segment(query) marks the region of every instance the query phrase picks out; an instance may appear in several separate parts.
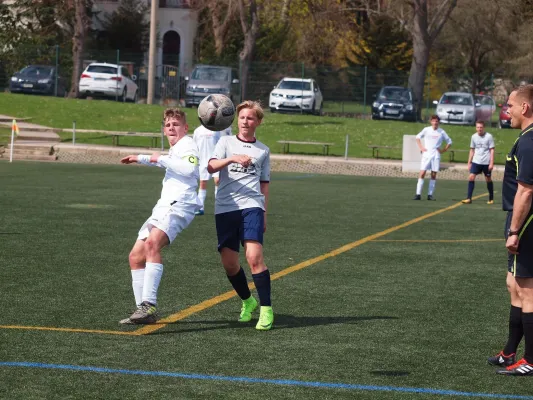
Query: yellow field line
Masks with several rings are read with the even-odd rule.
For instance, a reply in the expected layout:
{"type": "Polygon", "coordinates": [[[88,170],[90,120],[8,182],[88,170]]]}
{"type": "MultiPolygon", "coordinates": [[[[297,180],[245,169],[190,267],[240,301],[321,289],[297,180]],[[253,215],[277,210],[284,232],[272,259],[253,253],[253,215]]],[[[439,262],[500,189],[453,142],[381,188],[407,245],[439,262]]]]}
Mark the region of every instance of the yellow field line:
{"type": "MultiPolygon", "coordinates": [[[[155,325],[147,325],[135,331],[114,331],[68,328],[42,327],[19,326],[9,325],[0,325],[0,329],[18,329],[50,331],[104,334],[125,335],[145,335],[166,327],[169,323],[173,323],[186,318],[193,314],[197,313],[237,296],[234,291],[229,291],[187,308],[160,320],[155,325]]],[[[401,224],[340,247],[332,251],[302,262],[271,275],[271,280],[275,280],[329,258],[334,257],[369,242],[374,241],[379,238],[424,220],[459,207],[463,204],[459,202],[447,207],[432,212],[413,219],[401,224]]],[[[486,193],[473,197],[473,200],[486,196],[486,193]]],[[[250,282],[249,286],[251,289],[255,288],[254,284],[250,282]]]]}
{"type": "Polygon", "coordinates": [[[374,242],[395,242],[418,243],[451,243],[474,242],[489,242],[504,241],[504,238],[499,239],[491,238],[489,239],[467,239],[445,240],[418,240],[414,239],[398,240],[389,240],[385,239],[381,240],[374,240],[374,242]]]}
{"type": "MultiPolygon", "coordinates": [[[[305,261],[280,271],[271,275],[271,280],[275,280],[329,258],[334,257],[369,242],[429,218],[454,209],[463,204],[459,202],[451,206],[429,213],[393,227],[340,247],[332,251],[305,261]]],[[[229,299],[238,296],[233,290],[207,300],[201,303],[183,310],[175,314],[169,316],[159,321],[158,325],[146,325],[133,333],[141,335],[152,333],[160,329],[164,328],[167,324],[176,322],[185,318],[193,314],[214,306],[229,299]]],[[[473,200],[487,195],[483,194],[474,197],[473,200]]],[[[253,284],[248,285],[253,288],[253,284]]]]}

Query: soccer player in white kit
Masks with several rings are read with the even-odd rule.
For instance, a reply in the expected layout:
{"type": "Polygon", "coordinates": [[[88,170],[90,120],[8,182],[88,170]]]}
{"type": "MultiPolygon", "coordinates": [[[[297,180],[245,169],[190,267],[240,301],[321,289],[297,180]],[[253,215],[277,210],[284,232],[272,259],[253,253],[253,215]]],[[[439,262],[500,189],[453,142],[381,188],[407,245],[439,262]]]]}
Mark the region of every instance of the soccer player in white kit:
{"type": "Polygon", "coordinates": [[[233,133],[231,127],[228,128],[222,131],[212,131],[201,125],[194,130],[193,139],[198,147],[200,160],[199,161],[200,184],[198,194],[199,199],[202,203],[202,208],[196,212],[196,215],[204,215],[204,205],[207,194],[207,183],[212,175],[215,185],[215,198],[217,193],[219,182],[219,174],[218,172],[211,174],[207,171],[208,162],[214,151],[216,145],[220,138],[224,136],[229,136],[233,133]]]}
{"type": "Polygon", "coordinates": [[[485,131],[485,123],[482,121],[476,121],[476,133],[472,135],[468,163],[469,175],[468,190],[466,199],[462,200],[462,204],[471,204],[475,185],[476,176],[482,173],[484,174],[489,194],[489,199],[486,203],[490,205],[494,204],[494,185],[491,176],[494,164],[494,156],[495,146],[493,136],[489,133],[485,131]]]}
{"type": "Polygon", "coordinates": [[[155,323],[157,319],[157,292],[163,272],[161,250],[174,241],[178,234],[190,224],[201,205],[196,192],[198,184],[199,174],[198,168],[199,160],[197,146],[191,137],[187,136],[188,127],[185,113],[178,109],[167,109],[164,114],[164,131],[170,145],[169,155],[161,155],[157,152],[150,155],[131,155],[123,158],[121,162],[125,164],[137,163],[165,168],[166,172],[163,181],[161,197],[153,209],[152,214],[143,225],[139,231],[137,239],[129,255],[129,262],[131,271],[133,292],[137,308],[131,316],[120,321],[121,324],[146,324],[155,323]]]}
{"type": "Polygon", "coordinates": [[[415,195],[413,200],[420,200],[424,182],[425,175],[427,170],[431,170],[431,178],[429,184],[427,200],[434,200],[433,195],[435,189],[437,172],[440,170],[440,155],[448,150],[453,142],[443,129],[439,128],[439,117],[433,114],[430,119],[431,127],[424,128],[421,132],[416,135],[416,141],[419,148],[422,153],[422,158],[420,166],[420,172],[415,195]],[[445,148],[441,149],[442,142],[446,142],[445,148]],[[422,139],[424,142],[422,145],[422,139]]]}

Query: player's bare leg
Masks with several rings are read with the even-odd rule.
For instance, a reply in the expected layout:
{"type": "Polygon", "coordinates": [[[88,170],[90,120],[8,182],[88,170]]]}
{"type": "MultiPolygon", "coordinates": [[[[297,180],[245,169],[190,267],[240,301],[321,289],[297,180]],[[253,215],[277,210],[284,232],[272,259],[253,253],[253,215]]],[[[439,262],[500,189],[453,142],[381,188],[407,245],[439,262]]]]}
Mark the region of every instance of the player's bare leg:
{"type": "Polygon", "coordinates": [[[228,279],[232,285],[232,286],[241,299],[242,303],[240,315],[238,321],[241,322],[247,322],[251,320],[253,311],[257,308],[257,302],[251,294],[247,280],[246,275],[239,262],[239,253],[231,249],[225,247],[220,250],[222,263],[227,275],[228,279]]]}

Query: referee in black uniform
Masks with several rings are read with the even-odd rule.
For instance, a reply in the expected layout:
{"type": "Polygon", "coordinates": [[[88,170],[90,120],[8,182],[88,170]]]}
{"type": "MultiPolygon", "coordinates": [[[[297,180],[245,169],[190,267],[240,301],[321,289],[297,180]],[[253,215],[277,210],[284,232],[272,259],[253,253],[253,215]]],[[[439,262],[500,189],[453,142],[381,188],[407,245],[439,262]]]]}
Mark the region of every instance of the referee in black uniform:
{"type": "Polygon", "coordinates": [[[509,334],[508,341],[505,347],[498,355],[489,358],[489,364],[507,367],[496,372],[505,375],[520,376],[533,375],[533,214],[532,204],[533,192],[533,85],[523,85],[513,91],[510,95],[508,101],[508,113],[511,118],[511,126],[522,130],[506,159],[502,193],[503,201],[503,210],[508,212],[505,227],[506,246],[508,250],[508,262],[507,285],[511,299],[511,306],[509,322],[509,334]],[[525,340],[525,352],[523,358],[517,361],[515,353],[523,336],[525,340]]]}

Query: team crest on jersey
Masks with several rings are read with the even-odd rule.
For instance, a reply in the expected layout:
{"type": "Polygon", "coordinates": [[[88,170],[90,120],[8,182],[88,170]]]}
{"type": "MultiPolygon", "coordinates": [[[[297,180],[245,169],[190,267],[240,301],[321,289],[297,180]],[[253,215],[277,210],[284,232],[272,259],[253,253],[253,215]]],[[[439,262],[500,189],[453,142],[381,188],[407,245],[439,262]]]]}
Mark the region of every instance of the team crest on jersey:
{"type": "Polygon", "coordinates": [[[248,174],[253,175],[257,175],[257,172],[255,164],[255,158],[248,167],[243,167],[243,166],[237,163],[232,163],[229,169],[230,172],[235,172],[248,174]]]}

